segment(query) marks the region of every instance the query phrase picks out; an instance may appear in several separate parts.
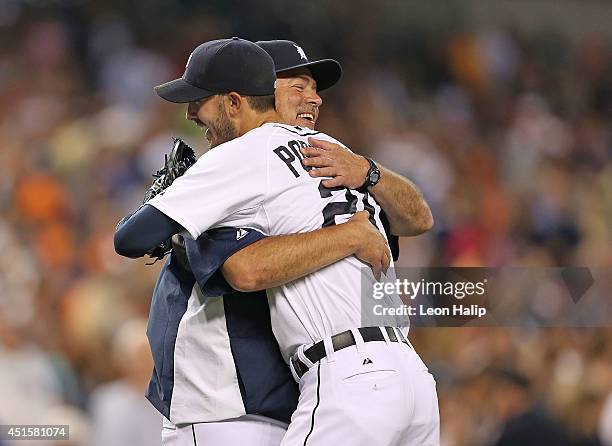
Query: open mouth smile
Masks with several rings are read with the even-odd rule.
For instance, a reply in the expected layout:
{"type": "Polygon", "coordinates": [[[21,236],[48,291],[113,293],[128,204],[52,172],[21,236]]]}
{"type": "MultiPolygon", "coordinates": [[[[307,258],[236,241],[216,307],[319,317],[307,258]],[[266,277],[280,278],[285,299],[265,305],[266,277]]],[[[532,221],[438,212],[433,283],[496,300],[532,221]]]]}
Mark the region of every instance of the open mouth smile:
{"type": "Polygon", "coordinates": [[[316,122],[315,121],[315,117],[314,114],[310,113],[301,113],[297,115],[298,120],[299,118],[304,119],[312,123],[316,122]]]}

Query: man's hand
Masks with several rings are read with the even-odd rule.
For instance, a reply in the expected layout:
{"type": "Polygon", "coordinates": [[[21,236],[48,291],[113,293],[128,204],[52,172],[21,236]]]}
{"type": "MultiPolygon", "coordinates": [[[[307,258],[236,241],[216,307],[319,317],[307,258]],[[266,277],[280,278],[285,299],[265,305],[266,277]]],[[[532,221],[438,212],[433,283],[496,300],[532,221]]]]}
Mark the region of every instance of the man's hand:
{"type": "Polygon", "coordinates": [[[382,272],[386,273],[389,266],[391,257],[387,243],[385,239],[378,229],[370,222],[368,211],[360,211],[353,215],[346,225],[350,225],[356,231],[354,236],[357,243],[357,248],[354,254],[359,260],[370,266],[376,279],[379,280],[382,272]]]}
{"type": "MultiPolygon", "coordinates": [[[[409,180],[378,164],[381,173],[380,180],[376,185],[368,188],[368,190],[384,211],[389,221],[391,234],[398,236],[414,236],[429,230],[433,225],[433,218],[429,207],[418,188],[409,180]]],[[[313,138],[309,138],[309,143],[315,147],[301,148],[304,166],[310,168],[309,173],[311,177],[332,177],[321,182],[326,188],[345,187],[351,189],[357,189],[364,185],[370,165],[367,159],[351,152],[342,146],[326,141],[313,138]]]]}
{"type": "Polygon", "coordinates": [[[330,188],[340,186],[352,189],[357,189],[363,185],[370,166],[368,160],[361,156],[356,154],[337,144],[326,141],[313,138],[309,138],[309,143],[314,147],[306,147],[301,149],[302,154],[307,157],[303,160],[304,166],[313,167],[309,172],[311,177],[333,177],[322,182],[323,186],[330,188]]]}
{"type": "Polygon", "coordinates": [[[266,237],[247,246],[235,253],[225,261],[222,270],[224,277],[231,286],[238,291],[249,292],[277,287],[315,272],[344,258],[354,255],[361,261],[371,267],[378,281],[382,271],[386,271],[390,262],[390,256],[387,244],[383,236],[370,221],[368,211],[360,211],[345,223],[329,226],[310,232],[266,237]]]}

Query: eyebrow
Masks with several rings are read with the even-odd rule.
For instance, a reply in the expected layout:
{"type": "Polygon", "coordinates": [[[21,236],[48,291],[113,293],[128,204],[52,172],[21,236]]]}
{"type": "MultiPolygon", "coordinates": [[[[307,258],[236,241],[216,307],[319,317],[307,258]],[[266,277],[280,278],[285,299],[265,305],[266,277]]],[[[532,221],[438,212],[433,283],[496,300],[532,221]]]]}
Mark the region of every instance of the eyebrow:
{"type": "Polygon", "coordinates": [[[302,75],[304,74],[301,75],[293,76],[293,78],[297,78],[308,83],[310,83],[312,82],[316,91],[317,85],[316,81],[312,78],[306,75],[302,75]]]}

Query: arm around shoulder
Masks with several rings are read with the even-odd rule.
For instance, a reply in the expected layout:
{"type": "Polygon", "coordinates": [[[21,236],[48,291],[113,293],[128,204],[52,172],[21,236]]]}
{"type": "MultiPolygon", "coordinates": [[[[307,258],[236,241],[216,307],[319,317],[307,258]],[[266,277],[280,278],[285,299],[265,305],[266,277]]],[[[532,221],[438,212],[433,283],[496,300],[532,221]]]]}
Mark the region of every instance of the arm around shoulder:
{"type": "Polygon", "coordinates": [[[225,278],[234,289],[245,292],[257,291],[282,285],[305,276],[349,256],[353,255],[372,269],[377,278],[390,264],[390,254],[386,240],[374,225],[370,224],[368,211],[362,211],[355,214],[348,222],[305,233],[268,237],[244,248],[233,255],[224,263],[222,271],[225,278]]]}
{"type": "Polygon", "coordinates": [[[417,186],[406,178],[380,165],[381,177],[379,183],[369,189],[372,194],[386,213],[389,220],[391,233],[398,236],[415,236],[428,231],[434,226],[434,220],[430,208],[417,186]]]}

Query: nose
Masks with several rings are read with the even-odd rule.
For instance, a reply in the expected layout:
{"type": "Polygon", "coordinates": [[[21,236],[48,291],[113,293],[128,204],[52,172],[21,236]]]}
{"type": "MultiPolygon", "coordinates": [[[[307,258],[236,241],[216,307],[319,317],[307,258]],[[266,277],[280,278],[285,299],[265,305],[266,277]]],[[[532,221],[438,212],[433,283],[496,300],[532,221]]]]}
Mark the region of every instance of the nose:
{"type": "Polygon", "coordinates": [[[308,91],[308,95],[306,99],[307,99],[308,103],[317,106],[315,107],[320,107],[322,104],[322,99],[314,88],[309,88],[308,91]]]}

